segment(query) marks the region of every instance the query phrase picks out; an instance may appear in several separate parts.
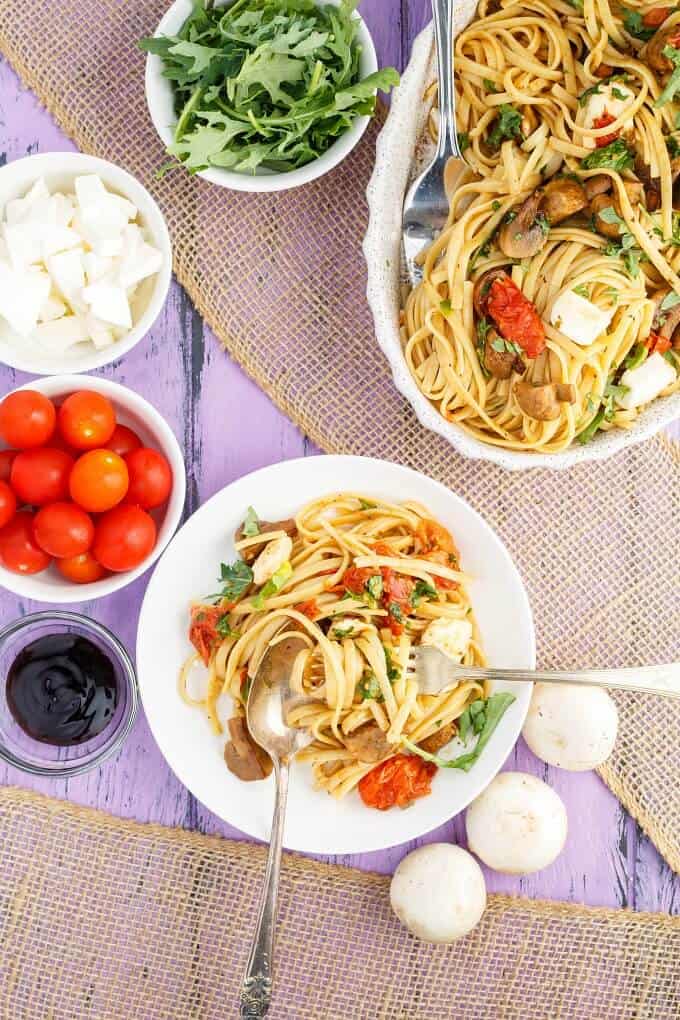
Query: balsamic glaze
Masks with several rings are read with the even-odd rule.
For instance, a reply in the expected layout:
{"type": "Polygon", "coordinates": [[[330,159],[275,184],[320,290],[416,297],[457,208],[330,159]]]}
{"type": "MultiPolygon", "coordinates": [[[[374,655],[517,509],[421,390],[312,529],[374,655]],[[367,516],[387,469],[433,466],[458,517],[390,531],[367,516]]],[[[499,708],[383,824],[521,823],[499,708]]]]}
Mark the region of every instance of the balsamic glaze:
{"type": "Polygon", "coordinates": [[[88,740],[100,733],[111,722],[117,703],[116,675],[112,662],[93,642],[81,636],[61,633],[40,638],[25,646],[8,670],[6,691],[9,708],[18,725],[31,737],[42,742],[60,746],[71,746],[88,740]]]}

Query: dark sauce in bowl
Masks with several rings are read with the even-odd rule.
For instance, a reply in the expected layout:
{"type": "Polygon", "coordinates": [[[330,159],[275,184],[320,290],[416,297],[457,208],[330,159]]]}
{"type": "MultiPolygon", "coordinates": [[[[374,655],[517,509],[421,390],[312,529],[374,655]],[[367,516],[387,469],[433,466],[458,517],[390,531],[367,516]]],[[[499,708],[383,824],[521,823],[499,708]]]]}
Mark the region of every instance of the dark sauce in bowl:
{"type": "Polygon", "coordinates": [[[111,661],[101,649],[87,638],[74,634],[63,633],[42,637],[28,644],[15,659],[8,672],[6,694],[9,708],[17,724],[34,740],[59,746],[71,746],[89,740],[103,731],[111,721],[115,712],[118,694],[115,669],[111,661]]]}

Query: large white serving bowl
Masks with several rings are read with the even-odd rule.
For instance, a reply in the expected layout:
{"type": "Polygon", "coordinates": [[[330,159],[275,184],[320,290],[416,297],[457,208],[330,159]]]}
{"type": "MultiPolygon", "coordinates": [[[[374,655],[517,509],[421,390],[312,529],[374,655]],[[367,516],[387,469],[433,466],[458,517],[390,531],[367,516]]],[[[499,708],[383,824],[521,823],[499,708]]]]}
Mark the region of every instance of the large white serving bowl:
{"type": "MultiPolygon", "coordinates": [[[[368,126],[371,117],[362,116],[355,119],[350,129],[340,136],[323,155],[303,167],[291,171],[281,172],[260,168],[253,174],[218,168],[212,168],[199,172],[198,176],[214,184],[240,191],[266,193],[289,189],[308,183],[324,175],[340,163],[358,143],[368,126]]],[[[172,83],[162,75],[162,61],[158,55],[147,54],[145,85],[147,104],[155,129],[166,147],[174,142],[174,129],[177,121],[172,83]]],[[[176,36],[193,10],[193,0],[174,0],[159,24],[153,36],[176,36]]],[[[356,38],[362,50],[360,61],[360,77],[364,78],[378,70],[377,56],[371,35],[363,19],[355,12],[354,16],[359,23],[356,38]]],[[[324,0],[338,7],[342,0],[324,0]]]]}
{"type": "Polygon", "coordinates": [[[150,512],[157,525],[157,541],[153,550],[139,566],[126,572],[113,573],[99,581],[77,585],[63,577],[53,564],[44,571],[31,575],[22,575],[9,571],[0,564],[0,586],[24,598],[57,604],[64,604],[91,601],[113,593],[127,586],[149,568],[160,555],[176,530],[182,515],[186,490],[186,477],[183,456],[178,442],[172,430],[161,415],[149,402],[129,388],[103,378],[75,376],[57,376],[36,380],[19,388],[39,391],[58,403],[69,394],[82,389],[93,390],[107,397],[113,404],[118,422],[131,428],[139,435],[143,445],[152,447],[164,455],[170,464],[173,480],[172,490],[167,503],[150,512]]]}
{"type": "MultiPolygon", "coordinates": [[[[506,549],[492,530],[466,502],[439,483],[402,466],[368,458],[336,456],[318,456],[276,464],[245,476],[210,498],[182,528],[159,561],[149,584],[140,615],[137,645],[137,669],[144,708],[157,744],[177,776],[204,805],[224,820],[260,840],[269,836],[274,801],[274,779],[244,784],[228,771],[222,757],[225,738],[214,736],[204,713],[182,701],[176,688],[180,667],[192,650],[187,637],[190,601],[215,591],[220,562],[234,560],[233,534],[249,505],[264,519],[275,520],[294,515],[308,500],[345,489],[392,501],[415,500],[425,505],[451,531],[460,549],[463,569],[474,577],[469,591],[490,663],[531,668],[536,658],[531,612],[523,583],[506,549]]],[[[518,738],[529,704],[532,684],[499,684],[497,689],[511,689],[516,698],[477,763],[469,773],[443,769],[434,777],[431,796],[417,800],[409,810],[376,811],[365,807],[356,791],[339,801],[312,787],[311,768],[302,764],[293,764],[284,845],[298,851],[337,854],[376,850],[412,839],[436,827],[463,809],[496,775],[518,738]]]]}
{"type": "Polygon", "coordinates": [[[49,355],[19,337],[9,340],[0,329],[0,361],[14,368],[38,375],[87,372],[116,361],[138,344],[150,330],[158,317],[167,297],[172,273],[172,247],[164,217],[152,196],[135,177],[111,162],[81,153],[67,152],[52,152],[33,155],[11,162],[0,168],[0,211],[12,199],[23,197],[39,178],[43,177],[50,191],[74,192],[75,177],[88,174],[98,174],[109,190],[131,201],[139,211],[138,222],[144,229],[149,242],[163,254],[163,263],[159,272],[141,283],[131,302],[133,326],[126,336],[106,348],[98,349],[91,343],[76,345],[59,355],[49,355]]]}
{"type": "MultiPolygon", "coordinates": [[[[592,441],[584,445],[576,444],[561,453],[547,454],[509,450],[480,441],[444,418],[419,389],[409,370],[403,355],[399,329],[402,207],[425,118],[424,90],[434,76],[432,61],[432,30],[430,25],[415,40],[410,61],[398,88],[393,92],[389,116],[377,142],[375,169],[367,189],[370,217],[363,248],[368,270],[367,297],[373,315],[377,340],[389,364],[395,386],[411,405],[421,425],[445,439],[466,458],[491,461],[509,470],[540,468],[563,469],[585,462],[605,459],[649,438],[680,417],[680,392],[654,401],[628,429],[616,429],[598,433],[592,441]]],[[[475,13],[476,0],[463,0],[455,9],[456,29],[461,30],[475,13]]]]}

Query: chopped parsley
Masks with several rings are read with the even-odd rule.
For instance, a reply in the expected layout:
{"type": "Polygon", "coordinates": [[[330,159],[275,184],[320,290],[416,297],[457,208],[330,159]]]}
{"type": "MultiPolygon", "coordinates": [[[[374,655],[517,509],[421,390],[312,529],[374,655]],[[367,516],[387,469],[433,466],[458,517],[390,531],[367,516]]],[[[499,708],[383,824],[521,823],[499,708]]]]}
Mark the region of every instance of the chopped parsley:
{"type": "Polygon", "coordinates": [[[626,357],[623,363],[623,366],[625,370],[636,368],[645,361],[648,353],[648,351],[644,343],[637,343],[631,350],[626,357]]]}
{"type": "Polygon", "coordinates": [[[259,519],[253,507],[249,506],[247,510],[242,530],[245,537],[253,537],[260,534],[259,519]]]}
{"type": "Polygon", "coordinates": [[[485,78],[483,80],[483,85],[487,93],[492,93],[492,94],[497,92],[496,85],[491,79],[485,78]]]}
{"type": "MultiPolygon", "coordinates": [[[[604,421],[611,421],[616,411],[615,402],[629,391],[629,387],[615,383],[611,377],[606,385],[600,401],[600,406],[591,422],[575,437],[582,446],[588,443],[594,436],[604,421]]],[[[595,409],[597,397],[595,394],[590,394],[587,400],[587,405],[591,413],[595,409]]]]}
{"type": "Polygon", "coordinates": [[[618,399],[625,396],[629,391],[629,387],[627,386],[608,381],[605,387],[603,398],[604,416],[605,420],[610,421],[613,419],[616,410],[615,404],[618,399]]]}
{"type": "Polygon", "coordinates": [[[393,661],[391,650],[388,646],[383,645],[383,649],[385,657],[387,676],[391,684],[401,678],[401,668],[393,661]]]}
{"type": "Polygon", "coordinates": [[[627,101],[629,98],[629,94],[623,91],[615,86],[612,86],[611,93],[613,97],[621,101],[627,101]]]}
{"type": "Polygon", "coordinates": [[[641,262],[647,261],[647,256],[635,243],[634,237],[629,233],[623,233],[620,243],[610,242],[604,249],[604,254],[608,257],[617,258],[621,259],[629,276],[634,279],[638,277],[640,271],[639,267],[641,262]]]}
{"type": "Polygon", "coordinates": [[[440,302],[440,310],[444,315],[449,314],[452,310],[452,306],[450,300],[446,299],[440,302]]]}
{"type": "Polygon", "coordinates": [[[586,299],[589,299],[590,295],[589,285],[582,283],[572,288],[572,291],[578,295],[586,299]]]}
{"type": "Polygon", "coordinates": [[[600,88],[601,82],[599,82],[582,91],[578,98],[578,102],[581,107],[585,106],[589,98],[594,95],[600,94],[600,88]]]}
{"type": "Polygon", "coordinates": [[[390,602],[387,607],[387,612],[395,621],[402,624],[404,619],[402,607],[396,602],[390,602]]]}
{"type": "Polygon", "coordinates": [[[540,212],[534,219],[534,224],[538,225],[542,231],[543,235],[547,237],[550,231],[550,224],[546,217],[540,212]]]}
{"type": "Polygon", "coordinates": [[[669,60],[673,66],[673,71],[668,79],[664,88],[659,97],[654,103],[655,108],[659,108],[674,99],[680,87],[680,50],[674,46],[667,45],[663,49],[662,54],[669,60]]]}
{"type": "Polygon", "coordinates": [[[384,588],[382,574],[376,574],[368,578],[365,587],[370,597],[377,602],[382,596],[384,588]]]}
{"type": "Polygon", "coordinates": [[[634,161],[633,154],[624,140],[619,138],[606,145],[594,150],[581,161],[580,167],[585,170],[607,168],[620,172],[632,168],[634,161]]]}
{"type": "Polygon", "coordinates": [[[666,138],[666,146],[671,159],[677,158],[680,153],[680,141],[672,135],[666,138]]]}
{"type": "Polygon", "coordinates": [[[504,140],[509,140],[521,138],[521,127],[522,115],[515,107],[509,104],[502,104],[499,109],[499,114],[493,123],[493,127],[488,136],[488,140],[489,144],[495,147],[499,147],[504,140]]]}
{"type": "Polygon", "coordinates": [[[424,599],[430,599],[437,598],[438,593],[434,587],[422,580],[417,580],[410,597],[411,604],[413,608],[417,608],[424,599]]]}
{"type": "Polygon", "coordinates": [[[377,504],[362,498],[359,498],[359,502],[361,510],[368,510],[377,508],[377,504]]]}
{"type": "Polygon", "coordinates": [[[507,353],[515,354],[521,356],[522,352],[518,345],[511,341],[499,336],[491,342],[491,347],[500,354],[507,353]]]}
{"type": "Polygon", "coordinates": [[[501,207],[501,202],[495,199],[492,203],[492,209],[494,212],[498,211],[501,207]]]}
{"type": "Polygon", "coordinates": [[[356,692],[361,701],[370,700],[382,701],[384,700],[378,680],[373,672],[367,669],[364,672],[356,687],[356,692]]]}
{"type": "Polygon", "coordinates": [[[642,13],[638,10],[632,10],[624,7],[624,27],[626,31],[630,35],[637,39],[648,41],[655,33],[657,29],[653,27],[644,26],[642,13]]]}
{"type": "Polygon", "coordinates": [[[216,630],[223,638],[236,637],[240,636],[240,632],[232,629],[229,623],[227,614],[225,614],[216,622],[216,630]]]}
{"type": "Polygon", "coordinates": [[[468,133],[464,132],[457,135],[459,147],[461,154],[468,148],[470,147],[471,143],[470,137],[468,133]]]}

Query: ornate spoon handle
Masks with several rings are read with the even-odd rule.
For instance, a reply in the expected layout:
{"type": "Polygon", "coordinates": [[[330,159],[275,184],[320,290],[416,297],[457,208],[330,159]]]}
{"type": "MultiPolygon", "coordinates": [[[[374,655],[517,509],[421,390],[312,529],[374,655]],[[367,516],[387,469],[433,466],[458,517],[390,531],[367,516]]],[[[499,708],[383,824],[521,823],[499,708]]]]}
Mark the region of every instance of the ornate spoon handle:
{"type": "Polygon", "coordinates": [[[453,0],[432,0],[433,18],[438,62],[439,94],[439,106],[441,122],[438,144],[438,157],[443,158],[453,157],[462,159],[456,128],[455,108],[453,19],[453,0]]]}
{"type": "Polygon", "coordinates": [[[271,837],[264,884],[261,896],[256,929],[240,995],[240,1020],[261,1020],[269,1010],[272,994],[274,940],[283,833],[288,789],[289,769],[288,762],[273,758],[276,784],[276,795],[271,837]]]}

